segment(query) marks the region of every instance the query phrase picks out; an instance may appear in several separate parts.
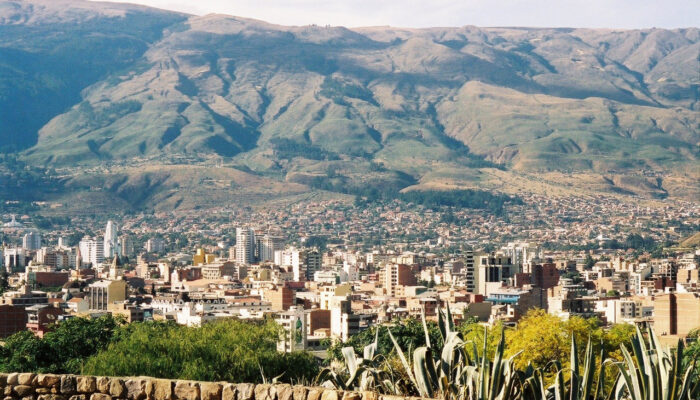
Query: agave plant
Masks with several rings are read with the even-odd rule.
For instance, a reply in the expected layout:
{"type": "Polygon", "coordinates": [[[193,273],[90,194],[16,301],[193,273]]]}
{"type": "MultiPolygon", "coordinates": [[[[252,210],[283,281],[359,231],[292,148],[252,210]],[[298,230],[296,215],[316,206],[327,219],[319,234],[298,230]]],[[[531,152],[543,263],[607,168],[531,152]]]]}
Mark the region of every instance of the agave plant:
{"type": "Polygon", "coordinates": [[[325,386],[329,386],[337,389],[366,391],[371,390],[386,393],[390,393],[394,394],[397,390],[396,385],[391,378],[391,374],[388,374],[383,367],[383,356],[377,354],[379,329],[377,327],[374,342],[364,347],[363,357],[357,357],[354,348],[350,346],[342,348],[342,352],[344,359],[344,373],[339,373],[331,366],[323,369],[316,378],[316,383],[325,386]]]}
{"type": "Polygon", "coordinates": [[[600,364],[596,374],[596,358],[591,339],[589,338],[584,355],[583,363],[581,366],[575,337],[572,336],[569,375],[569,381],[565,381],[565,371],[558,360],[552,361],[543,369],[535,369],[530,366],[524,371],[522,379],[525,393],[534,400],[611,400],[612,392],[605,396],[605,368],[609,360],[605,360],[605,351],[601,348],[600,357],[600,364]],[[555,383],[547,388],[544,383],[544,375],[550,369],[555,375],[555,383]]]}
{"type": "Polygon", "coordinates": [[[638,325],[632,341],[633,356],[624,346],[620,346],[625,360],[617,364],[621,377],[615,389],[615,399],[646,400],[695,400],[700,399],[700,373],[696,369],[696,360],[692,360],[686,371],[682,370],[683,341],[679,340],[675,352],[667,346],[662,345],[652,329],[648,328],[649,338],[648,343],[638,325]]]}
{"type": "Polygon", "coordinates": [[[503,356],[505,343],[503,332],[493,360],[489,360],[486,354],[488,335],[485,335],[483,352],[480,356],[474,343],[474,356],[470,357],[465,349],[466,345],[460,333],[454,329],[454,322],[448,305],[445,310],[438,309],[438,323],[443,342],[443,349],[435,349],[431,344],[424,311],[421,316],[426,337],[426,346],[417,348],[412,354],[412,365],[389,330],[389,334],[407,375],[420,396],[430,398],[482,400],[504,400],[518,397],[519,389],[518,376],[513,366],[513,359],[516,355],[507,359],[503,356]]]}

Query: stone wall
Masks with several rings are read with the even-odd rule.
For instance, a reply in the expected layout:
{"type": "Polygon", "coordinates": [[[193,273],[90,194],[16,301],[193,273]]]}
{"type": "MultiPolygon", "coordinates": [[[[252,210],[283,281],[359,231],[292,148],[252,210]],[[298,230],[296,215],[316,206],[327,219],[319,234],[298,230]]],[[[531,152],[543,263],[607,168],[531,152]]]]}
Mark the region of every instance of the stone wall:
{"type": "Polygon", "coordinates": [[[344,400],[412,400],[401,397],[379,395],[373,392],[356,392],[332,390],[319,387],[294,386],[287,384],[235,384],[224,382],[207,382],[161,379],[145,377],[105,377],[23,373],[0,374],[0,399],[9,400],[162,400],[344,400]]]}

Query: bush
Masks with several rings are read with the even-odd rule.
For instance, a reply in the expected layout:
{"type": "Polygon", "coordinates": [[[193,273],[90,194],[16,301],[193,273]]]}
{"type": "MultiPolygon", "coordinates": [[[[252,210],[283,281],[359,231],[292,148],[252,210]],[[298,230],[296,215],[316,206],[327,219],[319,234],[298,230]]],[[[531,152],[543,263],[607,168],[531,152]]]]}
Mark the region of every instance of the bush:
{"type": "Polygon", "coordinates": [[[114,376],[149,376],[161,378],[239,382],[262,382],[263,377],[272,378],[281,375],[280,381],[293,382],[310,379],[317,374],[318,368],[313,356],[306,352],[278,353],[275,348],[279,327],[272,321],[262,324],[256,324],[232,320],[224,320],[206,324],[201,327],[186,327],[171,323],[150,322],[131,324],[120,333],[120,339],[89,359],[82,372],[86,374],[114,376]]]}
{"type": "Polygon", "coordinates": [[[46,334],[42,340],[27,331],[23,331],[10,336],[0,348],[0,371],[9,372],[71,373],[79,373],[84,362],[91,356],[103,349],[117,337],[121,324],[121,320],[108,316],[92,320],[81,318],[72,318],[57,325],[56,329],[46,334]]]}

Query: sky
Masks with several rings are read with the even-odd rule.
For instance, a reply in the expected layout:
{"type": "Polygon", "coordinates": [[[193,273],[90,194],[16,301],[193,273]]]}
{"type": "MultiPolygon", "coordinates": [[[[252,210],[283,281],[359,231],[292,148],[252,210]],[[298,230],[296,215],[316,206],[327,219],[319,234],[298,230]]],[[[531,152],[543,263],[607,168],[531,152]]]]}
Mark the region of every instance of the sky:
{"type": "Polygon", "coordinates": [[[624,28],[666,28],[697,27],[700,23],[700,0],[694,0],[131,0],[127,1],[115,0],[119,2],[135,3],[200,15],[218,13],[253,18],[284,25],[306,25],[311,24],[353,27],[390,25],[400,27],[462,26],[466,25],[489,26],[624,28]]]}

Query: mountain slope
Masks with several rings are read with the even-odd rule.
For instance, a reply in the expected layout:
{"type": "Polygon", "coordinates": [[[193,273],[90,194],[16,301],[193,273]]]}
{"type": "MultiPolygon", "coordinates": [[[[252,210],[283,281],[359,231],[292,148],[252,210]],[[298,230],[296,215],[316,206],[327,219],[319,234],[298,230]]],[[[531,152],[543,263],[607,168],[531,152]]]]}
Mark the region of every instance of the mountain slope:
{"type": "Polygon", "coordinates": [[[125,68],[134,68],[150,45],[161,37],[163,29],[184,20],[185,15],[130,5],[59,0],[26,0],[22,1],[0,1],[0,144],[0,151],[23,149],[36,143],[38,130],[52,118],[67,110],[81,99],[80,90],[125,68]]]}
{"type": "MultiPolygon", "coordinates": [[[[228,165],[272,178],[320,187],[359,186],[422,187],[480,185],[478,169],[497,167],[507,173],[530,174],[556,172],[597,175],[615,191],[660,196],[669,194],[662,182],[692,182],[700,179],[698,106],[700,34],[698,29],[625,31],[572,29],[484,28],[473,27],[417,29],[388,28],[286,27],[248,19],[219,15],[190,17],[148,9],[70,1],[65,8],[77,7],[75,12],[29,11],[14,14],[0,11],[0,30],[13,26],[43,30],[39,37],[74,22],[73,15],[100,22],[99,28],[82,21],[79,30],[101,39],[94,43],[58,35],[61,41],[102,49],[94,74],[54,88],[55,93],[68,93],[52,106],[51,99],[36,102],[44,118],[30,119],[11,111],[5,118],[23,126],[16,142],[27,148],[22,157],[36,164],[57,167],[138,162],[201,162],[212,158],[224,160],[228,165]],[[616,185],[651,174],[662,179],[655,185],[616,185]],[[620,174],[621,179],[602,179],[609,174],[620,174]],[[105,31],[103,19],[115,25],[105,31]]],[[[14,73],[34,76],[14,89],[24,96],[17,104],[31,103],[32,85],[51,91],[18,55],[6,72],[0,71],[0,82],[16,80],[14,73]]],[[[29,51],[19,39],[0,46],[0,51],[29,51]]],[[[80,68],[96,63],[87,51],[80,68]]],[[[47,50],[33,50],[43,60],[47,50]]]]}

